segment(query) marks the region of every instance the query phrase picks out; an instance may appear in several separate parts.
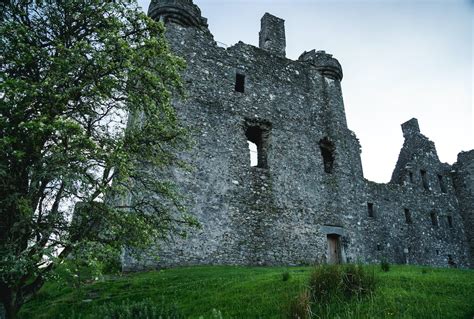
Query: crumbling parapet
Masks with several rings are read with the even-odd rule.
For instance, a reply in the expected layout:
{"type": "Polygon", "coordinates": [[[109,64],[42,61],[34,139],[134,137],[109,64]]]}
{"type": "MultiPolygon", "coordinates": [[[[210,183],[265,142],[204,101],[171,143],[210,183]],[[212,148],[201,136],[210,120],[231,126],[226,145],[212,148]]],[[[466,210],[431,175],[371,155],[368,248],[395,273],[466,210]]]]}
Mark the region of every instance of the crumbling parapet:
{"type": "Polygon", "coordinates": [[[421,133],[417,119],[413,118],[401,125],[405,140],[401,150],[390,182],[402,185],[407,184],[416,184],[422,183],[426,190],[430,190],[430,184],[434,184],[435,176],[440,174],[445,175],[446,173],[441,164],[438,157],[436,148],[434,143],[421,133]]]}
{"type": "Polygon", "coordinates": [[[414,134],[420,133],[420,129],[419,126],[418,121],[416,118],[412,118],[412,119],[406,122],[401,125],[404,137],[407,138],[408,138],[414,134]]]}

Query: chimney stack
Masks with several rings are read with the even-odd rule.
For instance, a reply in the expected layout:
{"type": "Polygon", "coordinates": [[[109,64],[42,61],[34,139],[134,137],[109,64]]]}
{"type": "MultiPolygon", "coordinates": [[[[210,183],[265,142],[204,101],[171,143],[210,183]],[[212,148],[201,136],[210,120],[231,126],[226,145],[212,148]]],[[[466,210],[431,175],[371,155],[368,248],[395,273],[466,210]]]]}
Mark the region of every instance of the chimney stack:
{"type": "Polygon", "coordinates": [[[285,57],[286,55],[286,42],[284,20],[272,15],[268,13],[265,13],[261,20],[261,30],[259,34],[259,47],[274,54],[278,56],[285,57]]]}

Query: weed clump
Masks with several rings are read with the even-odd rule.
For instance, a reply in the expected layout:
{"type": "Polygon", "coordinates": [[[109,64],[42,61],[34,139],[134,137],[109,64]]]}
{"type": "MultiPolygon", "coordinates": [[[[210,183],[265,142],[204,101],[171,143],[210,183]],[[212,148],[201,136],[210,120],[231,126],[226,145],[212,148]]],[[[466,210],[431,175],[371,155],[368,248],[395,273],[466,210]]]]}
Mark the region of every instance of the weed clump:
{"type": "Polygon", "coordinates": [[[284,281],[284,282],[289,280],[290,278],[290,273],[287,271],[283,273],[282,276],[282,281],[284,281]]]}
{"type": "Polygon", "coordinates": [[[115,319],[153,318],[164,318],[183,319],[185,318],[176,307],[163,304],[157,304],[150,299],[146,299],[141,301],[131,301],[127,300],[122,302],[121,304],[109,303],[104,304],[99,307],[96,314],[98,318],[115,319]]]}
{"type": "Polygon", "coordinates": [[[312,317],[311,308],[311,293],[306,289],[297,296],[297,297],[291,300],[288,311],[288,319],[309,319],[312,317]]]}
{"type": "Polygon", "coordinates": [[[383,259],[382,258],[381,265],[380,263],[382,271],[387,272],[390,270],[390,264],[387,260],[383,259]]]}
{"type": "Polygon", "coordinates": [[[361,265],[348,264],[346,265],[320,265],[314,268],[310,276],[309,285],[311,296],[313,301],[319,303],[328,303],[335,299],[348,299],[365,295],[372,293],[375,289],[376,283],[375,274],[364,269],[361,265]]]}

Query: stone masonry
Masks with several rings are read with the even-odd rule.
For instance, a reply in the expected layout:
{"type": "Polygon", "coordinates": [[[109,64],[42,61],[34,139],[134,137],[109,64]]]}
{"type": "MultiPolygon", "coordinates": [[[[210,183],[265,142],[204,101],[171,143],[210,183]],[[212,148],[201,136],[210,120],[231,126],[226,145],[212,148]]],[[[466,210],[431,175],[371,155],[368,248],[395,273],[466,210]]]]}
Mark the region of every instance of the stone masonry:
{"type": "Polygon", "coordinates": [[[150,3],[149,17],[164,22],[172,50],[188,62],[183,76],[188,98],[175,100],[175,106],[182,123],[191,130],[195,144],[194,148],[181,157],[193,166],[193,171],[172,170],[171,176],[186,198],[187,210],[201,222],[202,228],[193,230],[186,239],[173,236],[143,254],[139,261],[124,253],[122,269],[129,271],[180,265],[220,264],[239,265],[295,265],[319,262],[378,262],[383,259],[395,263],[469,267],[474,265],[474,151],[459,154],[457,163],[452,166],[439,161],[434,143],[421,134],[416,118],[401,125],[405,141],[389,184],[374,183],[363,178],[359,141],[347,125],[341,89],[343,74],[341,66],[335,58],[323,51],[304,52],[296,62],[285,57],[285,34],[284,21],[267,13],[262,17],[259,48],[240,42],[228,48],[218,47],[199,8],[190,0],[157,0],[150,3]],[[249,141],[257,146],[258,164],[250,165],[249,141]]]}

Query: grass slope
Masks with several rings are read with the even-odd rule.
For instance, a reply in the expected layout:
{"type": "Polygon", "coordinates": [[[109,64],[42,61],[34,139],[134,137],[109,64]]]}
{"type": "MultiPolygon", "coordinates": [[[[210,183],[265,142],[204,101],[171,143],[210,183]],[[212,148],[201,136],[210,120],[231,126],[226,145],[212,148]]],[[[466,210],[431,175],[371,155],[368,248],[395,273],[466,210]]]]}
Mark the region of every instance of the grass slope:
{"type": "MultiPolygon", "coordinates": [[[[132,317],[144,317],[151,314],[183,318],[221,318],[250,318],[284,318],[289,301],[302,291],[307,282],[312,267],[212,267],[179,268],[153,272],[133,274],[84,286],[79,290],[71,288],[65,283],[58,282],[48,283],[33,301],[24,306],[19,318],[116,318],[135,308],[141,311],[138,316],[136,312],[132,317]],[[282,274],[287,271],[291,274],[288,281],[282,281],[282,274]],[[106,316],[115,312],[116,316],[106,316]],[[166,311],[160,312],[163,307],[166,311]]],[[[327,305],[314,305],[313,310],[315,318],[464,318],[474,318],[474,270],[436,269],[409,266],[392,266],[390,271],[386,273],[380,271],[378,266],[373,268],[378,280],[377,290],[373,296],[347,302],[340,302],[327,305]]]]}

